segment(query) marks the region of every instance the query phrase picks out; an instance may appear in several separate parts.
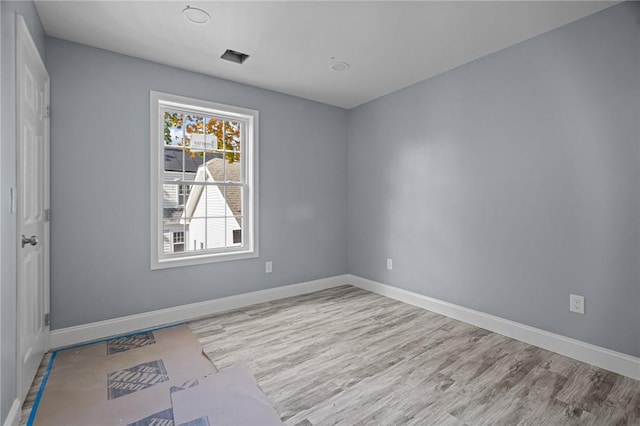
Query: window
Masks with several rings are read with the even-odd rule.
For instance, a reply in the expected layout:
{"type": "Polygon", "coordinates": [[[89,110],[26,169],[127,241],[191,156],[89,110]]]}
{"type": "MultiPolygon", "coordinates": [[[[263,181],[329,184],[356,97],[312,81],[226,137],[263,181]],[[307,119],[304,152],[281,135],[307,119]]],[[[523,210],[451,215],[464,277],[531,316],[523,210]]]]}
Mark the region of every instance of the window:
{"type": "Polygon", "coordinates": [[[174,232],[173,235],[173,252],[184,252],[184,248],[185,236],[184,230],[179,232],[174,232]]]}
{"type": "Polygon", "coordinates": [[[156,92],[151,92],[150,120],[151,124],[151,268],[155,269],[253,257],[257,257],[257,159],[258,111],[156,92]]]}
{"type": "Polygon", "coordinates": [[[189,195],[191,187],[190,185],[178,185],[178,204],[181,205],[185,205],[189,195]]]}

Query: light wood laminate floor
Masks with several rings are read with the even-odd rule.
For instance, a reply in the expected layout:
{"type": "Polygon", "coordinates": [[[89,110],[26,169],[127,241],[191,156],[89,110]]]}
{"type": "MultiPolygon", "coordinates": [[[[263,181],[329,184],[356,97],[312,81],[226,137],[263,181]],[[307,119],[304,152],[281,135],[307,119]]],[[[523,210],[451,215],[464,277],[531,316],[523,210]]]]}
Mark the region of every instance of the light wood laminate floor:
{"type": "MultiPolygon", "coordinates": [[[[190,327],[198,337],[205,351],[219,369],[243,362],[248,364],[263,389],[287,425],[640,425],[640,382],[595,367],[446,317],[349,286],[343,286],[310,294],[261,304],[216,315],[189,323],[190,327]]],[[[23,411],[23,425],[27,418],[44,369],[40,370],[23,411]]]]}
{"type": "Polygon", "coordinates": [[[464,425],[561,425],[570,424],[607,425],[640,425],[640,382],[589,365],[428,311],[349,286],[343,286],[315,293],[248,307],[190,323],[206,352],[219,369],[243,362],[247,363],[286,425],[464,425]]]}

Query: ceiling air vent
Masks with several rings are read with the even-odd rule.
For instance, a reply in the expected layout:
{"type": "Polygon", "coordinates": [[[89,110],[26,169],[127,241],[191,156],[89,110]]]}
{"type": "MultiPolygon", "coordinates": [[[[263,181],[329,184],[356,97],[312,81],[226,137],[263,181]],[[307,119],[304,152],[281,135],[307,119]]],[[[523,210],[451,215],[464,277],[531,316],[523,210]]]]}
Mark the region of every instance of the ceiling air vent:
{"type": "Polygon", "coordinates": [[[221,58],[235,63],[242,64],[249,56],[249,55],[236,51],[228,49],[227,49],[221,57],[221,58]]]}

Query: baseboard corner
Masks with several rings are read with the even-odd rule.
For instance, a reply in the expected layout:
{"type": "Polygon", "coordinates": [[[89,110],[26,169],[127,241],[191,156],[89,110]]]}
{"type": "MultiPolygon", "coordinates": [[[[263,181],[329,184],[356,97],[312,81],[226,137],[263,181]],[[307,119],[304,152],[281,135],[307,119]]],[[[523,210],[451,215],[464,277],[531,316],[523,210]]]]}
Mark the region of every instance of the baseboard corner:
{"type": "Polygon", "coordinates": [[[544,349],[629,377],[636,380],[640,380],[640,358],[622,353],[516,322],[430,297],[410,291],[367,279],[354,275],[349,275],[350,284],[354,286],[455,319],[544,349]]]}

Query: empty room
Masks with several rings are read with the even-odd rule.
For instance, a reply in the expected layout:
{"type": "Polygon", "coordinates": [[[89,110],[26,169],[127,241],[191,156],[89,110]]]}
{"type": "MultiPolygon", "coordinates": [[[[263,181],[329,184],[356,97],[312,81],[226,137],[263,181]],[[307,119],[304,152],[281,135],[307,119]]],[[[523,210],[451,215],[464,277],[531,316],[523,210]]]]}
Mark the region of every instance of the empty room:
{"type": "Polygon", "coordinates": [[[640,425],[640,3],[632,1],[4,1],[0,1],[0,426],[424,425],[640,425]]]}

